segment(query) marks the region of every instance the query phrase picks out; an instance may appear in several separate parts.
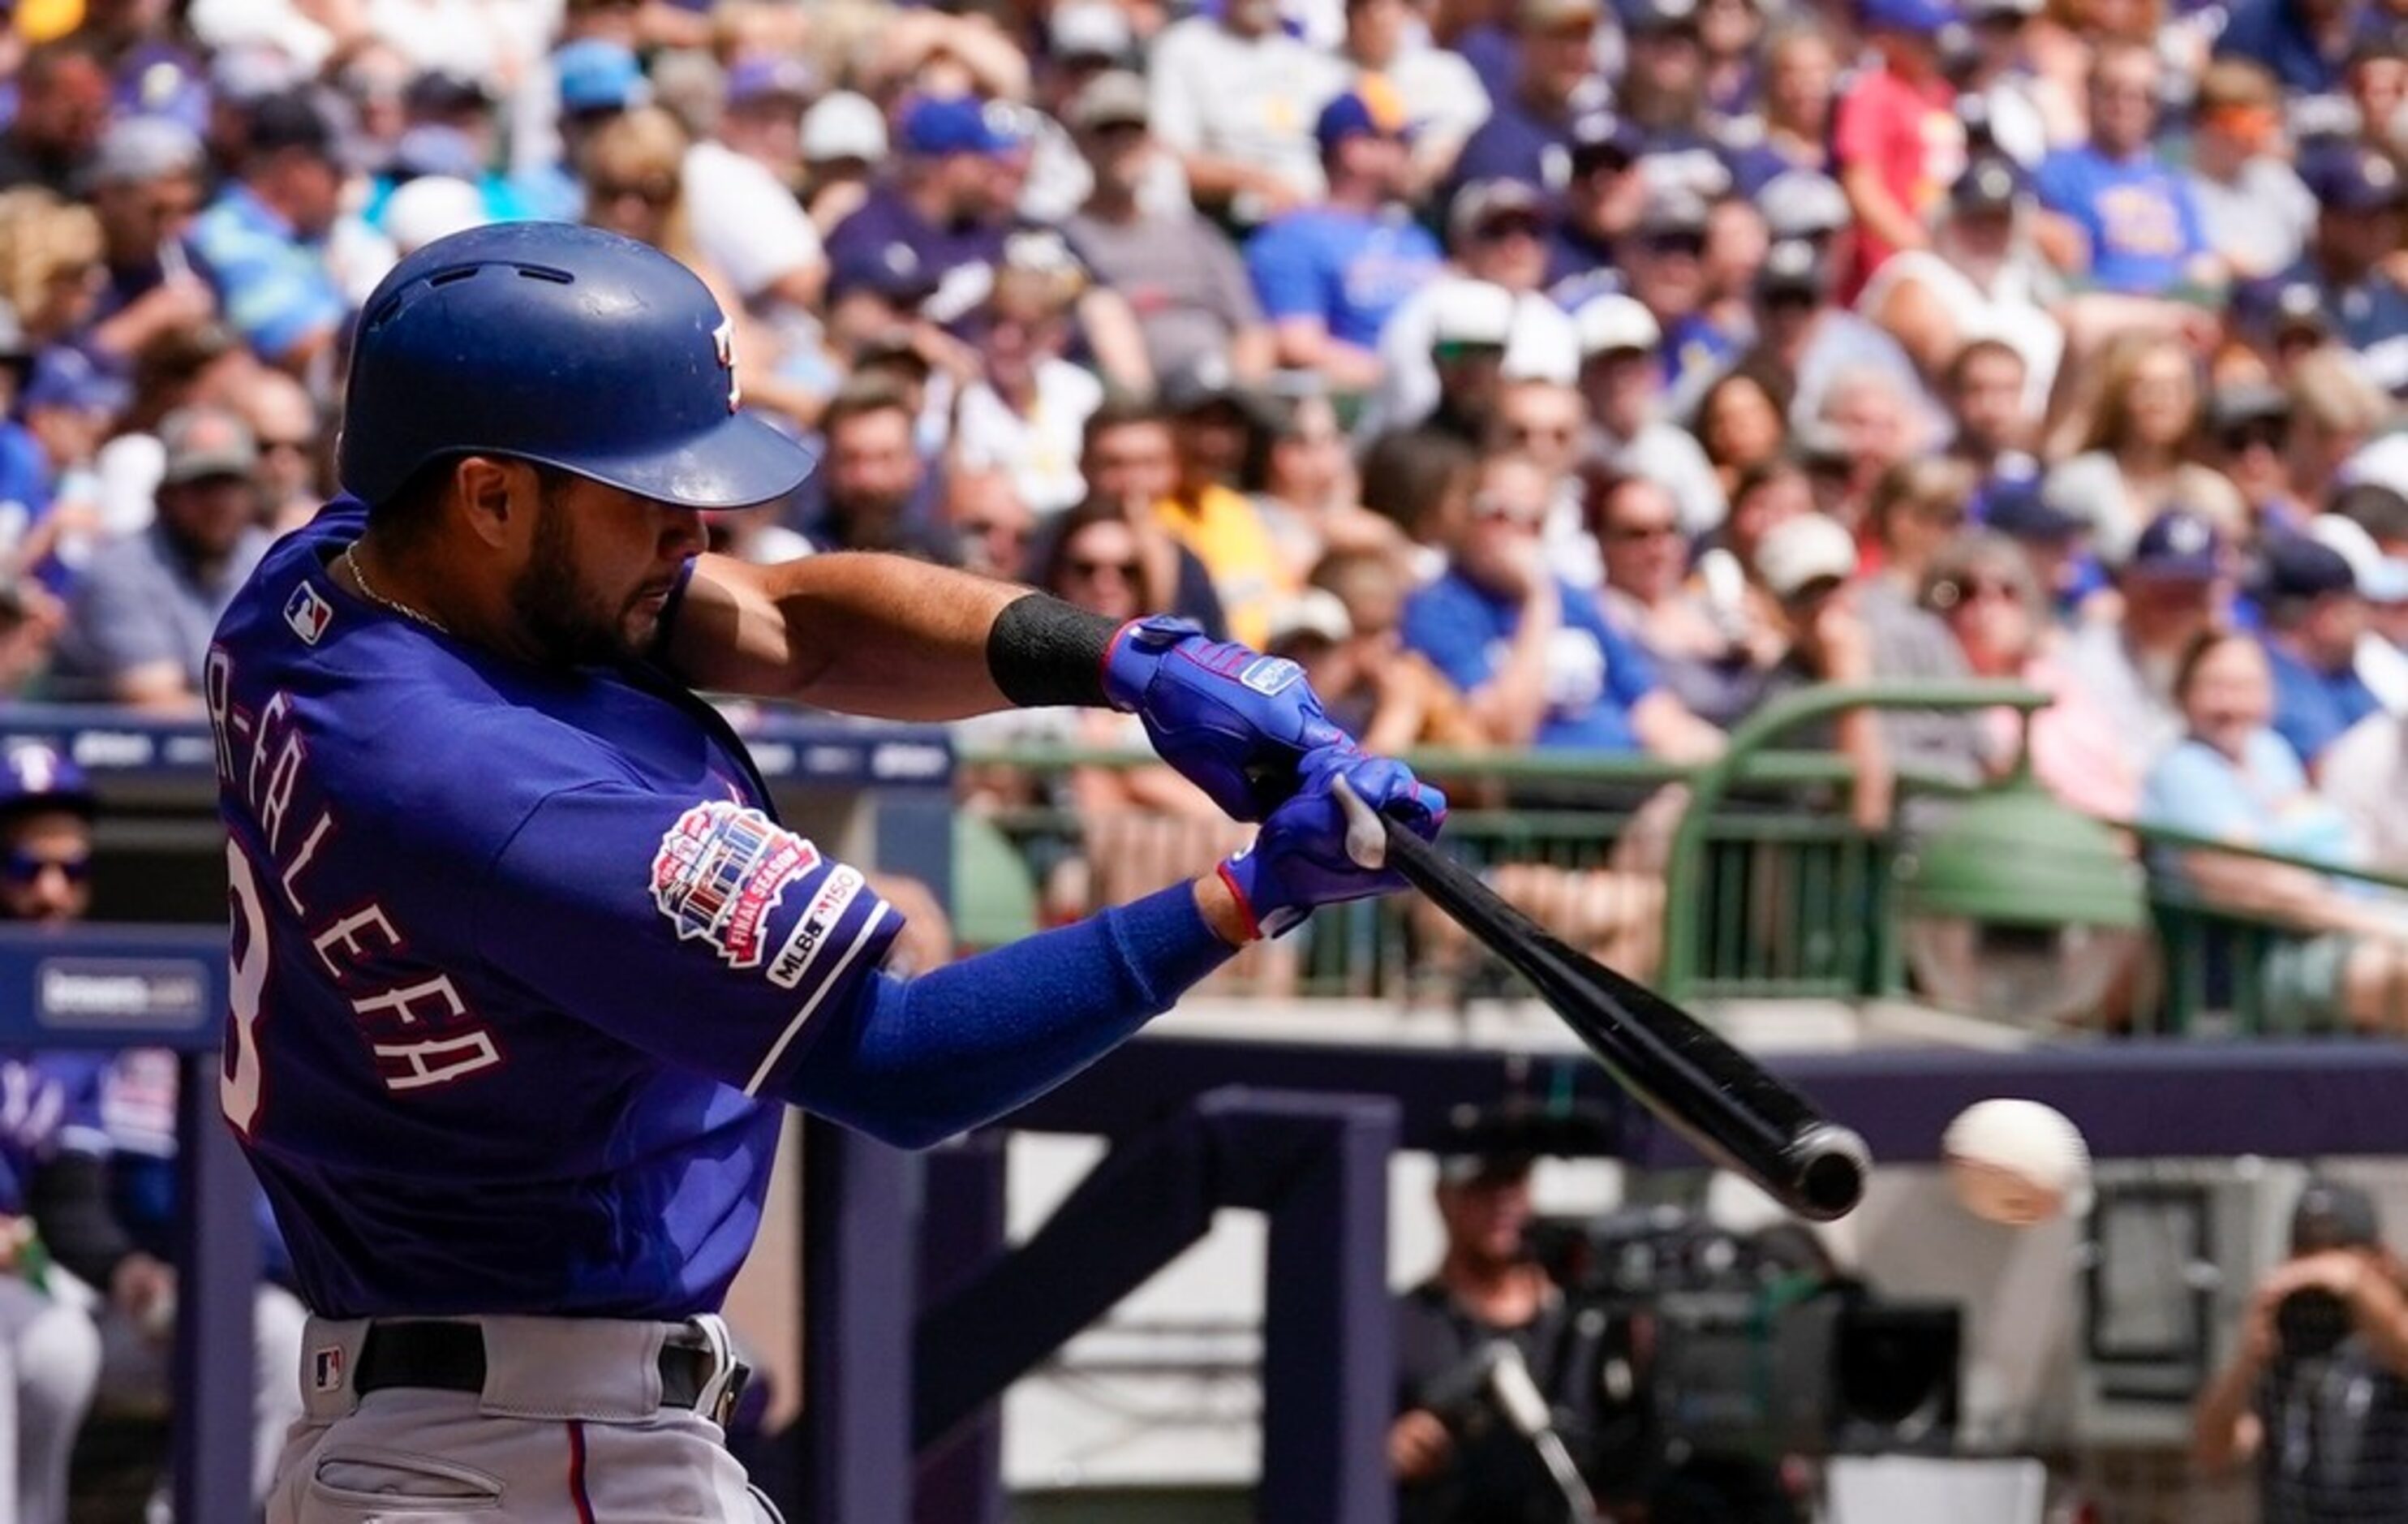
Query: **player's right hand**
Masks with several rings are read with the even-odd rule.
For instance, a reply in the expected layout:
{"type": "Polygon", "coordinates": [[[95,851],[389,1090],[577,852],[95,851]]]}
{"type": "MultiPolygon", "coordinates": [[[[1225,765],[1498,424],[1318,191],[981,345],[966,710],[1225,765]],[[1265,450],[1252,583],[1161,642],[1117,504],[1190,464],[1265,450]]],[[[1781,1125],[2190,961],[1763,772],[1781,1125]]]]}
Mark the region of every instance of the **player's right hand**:
{"type": "Polygon", "coordinates": [[[1445,818],[1446,801],[1440,792],[1420,783],[1404,764],[1332,746],[1307,755],[1296,793],[1271,812],[1250,846],[1220,865],[1219,875],[1239,899],[1257,934],[1277,937],[1299,924],[1315,906],[1373,897],[1405,887],[1401,877],[1384,866],[1384,831],[1380,816],[1397,818],[1426,840],[1434,838],[1445,818]]]}

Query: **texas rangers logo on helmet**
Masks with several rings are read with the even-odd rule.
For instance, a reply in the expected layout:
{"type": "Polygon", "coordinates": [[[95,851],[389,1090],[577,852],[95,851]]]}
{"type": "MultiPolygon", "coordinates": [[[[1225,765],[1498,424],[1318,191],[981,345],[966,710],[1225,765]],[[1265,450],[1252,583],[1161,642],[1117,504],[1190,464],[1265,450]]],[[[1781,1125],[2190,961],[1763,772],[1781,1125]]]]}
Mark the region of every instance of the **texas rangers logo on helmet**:
{"type": "Polygon", "coordinates": [[[724,318],[712,332],[717,364],[728,373],[728,410],[732,415],[739,410],[741,399],[740,384],[736,372],[732,319],[724,318]]]}
{"type": "Polygon", "coordinates": [[[767,920],[787,885],[819,865],[821,856],[810,842],[777,826],[762,812],[724,799],[689,808],[663,836],[650,870],[655,906],[675,928],[679,939],[704,939],[732,968],[752,969],[763,960],[767,920]]]}

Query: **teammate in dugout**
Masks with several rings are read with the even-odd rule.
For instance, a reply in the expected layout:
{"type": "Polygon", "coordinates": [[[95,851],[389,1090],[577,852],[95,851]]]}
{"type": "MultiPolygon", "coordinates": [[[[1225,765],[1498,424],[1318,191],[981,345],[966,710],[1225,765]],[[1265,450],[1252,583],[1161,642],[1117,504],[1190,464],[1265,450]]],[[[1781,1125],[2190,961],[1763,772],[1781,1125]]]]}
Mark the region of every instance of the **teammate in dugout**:
{"type": "Polygon", "coordinates": [[[1006,1112],[1111,1048],[1249,940],[1293,927],[1314,906],[1398,888],[1378,860],[1376,810],[1435,835],[1444,800],[1330,725],[1294,667],[1156,620],[1117,627],[1028,590],[882,555],[824,555],[762,569],[707,555],[697,513],[780,499],[810,470],[806,453],[741,411],[726,323],[697,279],[655,251],[584,227],[523,223],[457,234],[405,259],[362,309],[338,456],[344,496],[271,552],[222,624],[206,670],[229,846],[234,978],[222,1100],[276,1206],[312,1317],[300,1363],[304,1405],[267,1510],[274,1524],[356,1522],[397,1507],[521,1521],[764,1518],[713,1418],[736,1374],[716,1310],[753,1239],[784,1101],[906,1146],[925,1145],[1006,1112]],[[1016,704],[1108,704],[1139,713],[1162,755],[1260,833],[1213,874],[906,982],[880,970],[899,918],[860,874],[780,826],[744,749],[695,689],[788,698],[866,715],[934,721],[1016,704]]]}

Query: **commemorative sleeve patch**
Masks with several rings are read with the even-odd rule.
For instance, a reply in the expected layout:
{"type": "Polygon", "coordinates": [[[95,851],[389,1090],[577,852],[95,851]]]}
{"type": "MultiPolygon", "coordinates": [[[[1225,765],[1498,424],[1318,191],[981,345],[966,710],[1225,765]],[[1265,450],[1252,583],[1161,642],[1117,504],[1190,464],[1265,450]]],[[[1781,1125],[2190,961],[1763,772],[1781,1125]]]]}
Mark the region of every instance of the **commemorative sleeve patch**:
{"type": "Polygon", "coordinates": [[[760,811],[716,799],[687,810],[662,837],[650,871],[654,904],[681,939],[701,939],[734,969],[757,968],[763,960],[768,918],[789,884],[820,866],[821,856],[811,842],[779,827],[760,811]]]}

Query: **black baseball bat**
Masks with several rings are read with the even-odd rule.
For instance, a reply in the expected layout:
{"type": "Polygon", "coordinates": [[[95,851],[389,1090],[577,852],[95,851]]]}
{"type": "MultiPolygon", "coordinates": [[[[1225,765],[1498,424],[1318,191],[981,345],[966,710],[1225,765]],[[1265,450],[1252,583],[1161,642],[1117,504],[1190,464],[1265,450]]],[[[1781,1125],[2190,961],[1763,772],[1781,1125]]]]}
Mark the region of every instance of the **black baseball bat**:
{"type": "Polygon", "coordinates": [[[1668,999],[1568,946],[1396,819],[1383,816],[1388,863],[1430,900],[1526,979],[1624,1089],[1712,1160],[1751,1179],[1794,1214],[1814,1220],[1832,1220],[1854,1209],[1862,1196],[1870,1155],[1859,1135],[1823,1115],[1810,1101],[1668,999]]]}

